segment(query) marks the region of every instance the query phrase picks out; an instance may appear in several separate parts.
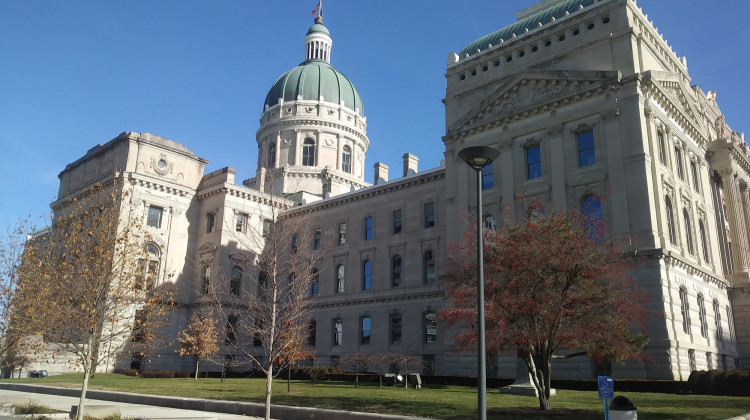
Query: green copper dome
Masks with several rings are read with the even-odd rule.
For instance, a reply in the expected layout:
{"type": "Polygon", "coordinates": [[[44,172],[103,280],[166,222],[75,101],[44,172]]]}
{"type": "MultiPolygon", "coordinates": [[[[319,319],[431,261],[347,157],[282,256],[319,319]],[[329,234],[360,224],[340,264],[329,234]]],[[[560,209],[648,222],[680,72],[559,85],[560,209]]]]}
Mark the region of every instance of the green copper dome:
{"type": "Polygon", "coordinates": [[[540,22],[543,25],[551,22],[553,18],[558,19],[564,17],[567,13],[571,14],[577,11],[582,7],[588,7],[595,3],[595,0],[567,0],[520,20],[515,23],[484,36],[470,43],[459,52],[459,57],[463,59],[467,54],[470,56],[476,54],[478,49],[482,51],[488,48],[490,44],[494,46],[499,45],[501,39],[507,41],[513,38],[513,34],[520,36],[524,34],[526,29],[530,31],[538,28],[540,22]]]}
{"type": "Polygon", "coordinates": [[[321,23],[316,23],[309,28],[306,35],[309,35],[315,33],[323,33],[330,36],[330,33],[328,29],[321,23]]]}
{"type": "Polygon", "coordinates": [[[272,106],[277,105],[280,97],[285,101],[297,101],[299,96],[303,100],[318,100],[322,96],[325,102],[338,104],[343,101],[345,107],[354,111],[359,109],[359,114],[364,116],[364,109],[360,95],[349,79],[325,61],[312,59],[305,62],[282,75],[274,84],[267,94],[265,105],[272,106]]]}

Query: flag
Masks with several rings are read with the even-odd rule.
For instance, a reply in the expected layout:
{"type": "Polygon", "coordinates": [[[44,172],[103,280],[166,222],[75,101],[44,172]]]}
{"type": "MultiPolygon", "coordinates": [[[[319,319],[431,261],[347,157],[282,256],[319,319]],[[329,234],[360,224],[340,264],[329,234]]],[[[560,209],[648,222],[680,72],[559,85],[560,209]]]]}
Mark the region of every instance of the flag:
{"type": "Polygon", "coordinates": [[[322,7],[322,5],[320,1],[319,2],[318,4],[312,12],[312,16],[315,17],[317,13],[321,11],[322,7]]]}

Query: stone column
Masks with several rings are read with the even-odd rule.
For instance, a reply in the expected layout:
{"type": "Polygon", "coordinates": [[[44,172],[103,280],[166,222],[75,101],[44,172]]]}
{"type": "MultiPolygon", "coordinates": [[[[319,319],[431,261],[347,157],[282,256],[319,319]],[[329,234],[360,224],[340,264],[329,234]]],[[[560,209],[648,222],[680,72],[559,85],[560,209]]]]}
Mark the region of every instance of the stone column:
{"type": "Polygon", "coordinates": [[[727,216],[730,226],[730,233],[732,244],[733,262],[736,274],[746,278],[748,275],[748,269],[750,265],[748,261],[748,233],[745,221],[745,217],[739,183],[734,172],[730,169],[720,171],[725,195],[725,203],[727,210],[727,216]]]}

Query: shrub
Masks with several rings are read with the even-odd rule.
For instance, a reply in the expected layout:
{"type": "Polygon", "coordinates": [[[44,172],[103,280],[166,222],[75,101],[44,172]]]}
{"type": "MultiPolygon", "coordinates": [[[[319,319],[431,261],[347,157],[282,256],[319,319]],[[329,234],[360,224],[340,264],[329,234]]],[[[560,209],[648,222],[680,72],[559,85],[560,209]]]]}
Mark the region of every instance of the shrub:
{"type": "Polygon", "coordinates": [[[117,373],[128,376],[132,376],[136,377],[139,376],[139,371],[135,369],[122,369],[115,373],[117,373]]]}
{"type": "Polygon", "coordinates": [[[698,391],[698,383],[700,379],[706,372],[702,370],[696,370],[691,372],[687,382],[688,386],[688,391],[697,395],[698,391]]]}
{"type": "Polygon", "coordinates": [[[190,378],[191,376],[189,371],[175,371],[174,373],[174,377],[177,378],[190,378]]]}
{"type": "Polygon", "coordinates": [[[40,414],[48,414],[57,413],[58,411],[53,409],[50,407],[41,404],[35,401],[29,401],[28,403],[15,405],[15,409],[14,414],[29,414],[33,415],[40,414]]]}
{"type": "Polygon", "coordinates": [[[713,369],[706,372],[698,378],[697,385],[699,395],[700,394],[712,394],[716,392],[716,378],[721,372],[717,370],[713,369]]]}
{"type": "Polygon", "coordinates": [[[145,378],[175,378],[175,371],[167,371],[156,370],[152,371],[145,371],[141,373],[141,376],[145,378]]]}

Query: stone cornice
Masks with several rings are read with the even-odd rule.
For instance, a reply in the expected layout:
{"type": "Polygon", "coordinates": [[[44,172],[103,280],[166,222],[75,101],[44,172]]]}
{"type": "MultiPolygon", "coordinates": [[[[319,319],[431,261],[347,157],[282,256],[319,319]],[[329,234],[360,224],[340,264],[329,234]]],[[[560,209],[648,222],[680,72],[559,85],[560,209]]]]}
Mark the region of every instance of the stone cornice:
{"type": "Polygon", "coordinates": [[[156,191],[165,192],[172,195],[182,197],[189,197],[194,195],[196,191],[190,188],[171,183],[162,179],[158,179],[132,172],[128,172],[126,175],[127,179],[131,184],[156,191]]]}
{"type": "Polygon", "coordinates": [[[442,290],[438,290],[433,292],[428,292],[404,294],[366,298],[351,298],[329,302],[313,303],[313,309],[318,309],[353,306],[365,305],[378,303],[399,302],[415,300],[443,298],[444,294],[442,290]]]}
{"type": "Polygon", "coordinates": [[[395,180],[382,184],[378,184],[352,192],[343,194],[319,201],[318,201],[291,209],[284,215],[291,218],[299,213],[322,210],[373,197],[414,186],[437,181],[444,179],[445,175],[445,168],[438,168],[395,180]]]}
{"type": "Polygon", "coordinates": [[[243,200],[246,200],[260,204],[274,207],[283,210],[296,206],[294,202],[283,198],[244,187],[228,183],[223,183],[215,185],[203,190],[199,191],[197,195],[198,199],[202,201],[214,195],[225,195],[237,197],[243,200]]]}
{"type": "Polygon", "coordinates": [[[667,251],[666,253],[662,250],[657,250],[660,251],[659,257],[663,258],[667,265],[683,269],[689,274],[703,279],[706,283],[714,285],[721,290],[724,290],[731,287],[731,283],[716,276],[702,267],[697,266],[692,262],[687,261],[680,256],[672,254],[672,251],[667,251]]]}
{"type": "Polygon", "coordinates": [[[316,127],[322,127],[334,129],[346,132],[358,138],[365,145],[364,150],[369,150],[369,138],[363,132],[334,121],[322,120],[316,116],[304,117],[297,116],[290,118],[281,118],[269,123],[263,125],[256,131],[256,140],[261,139],[268,131],[275,131],[282,128],[316,127]]]}

